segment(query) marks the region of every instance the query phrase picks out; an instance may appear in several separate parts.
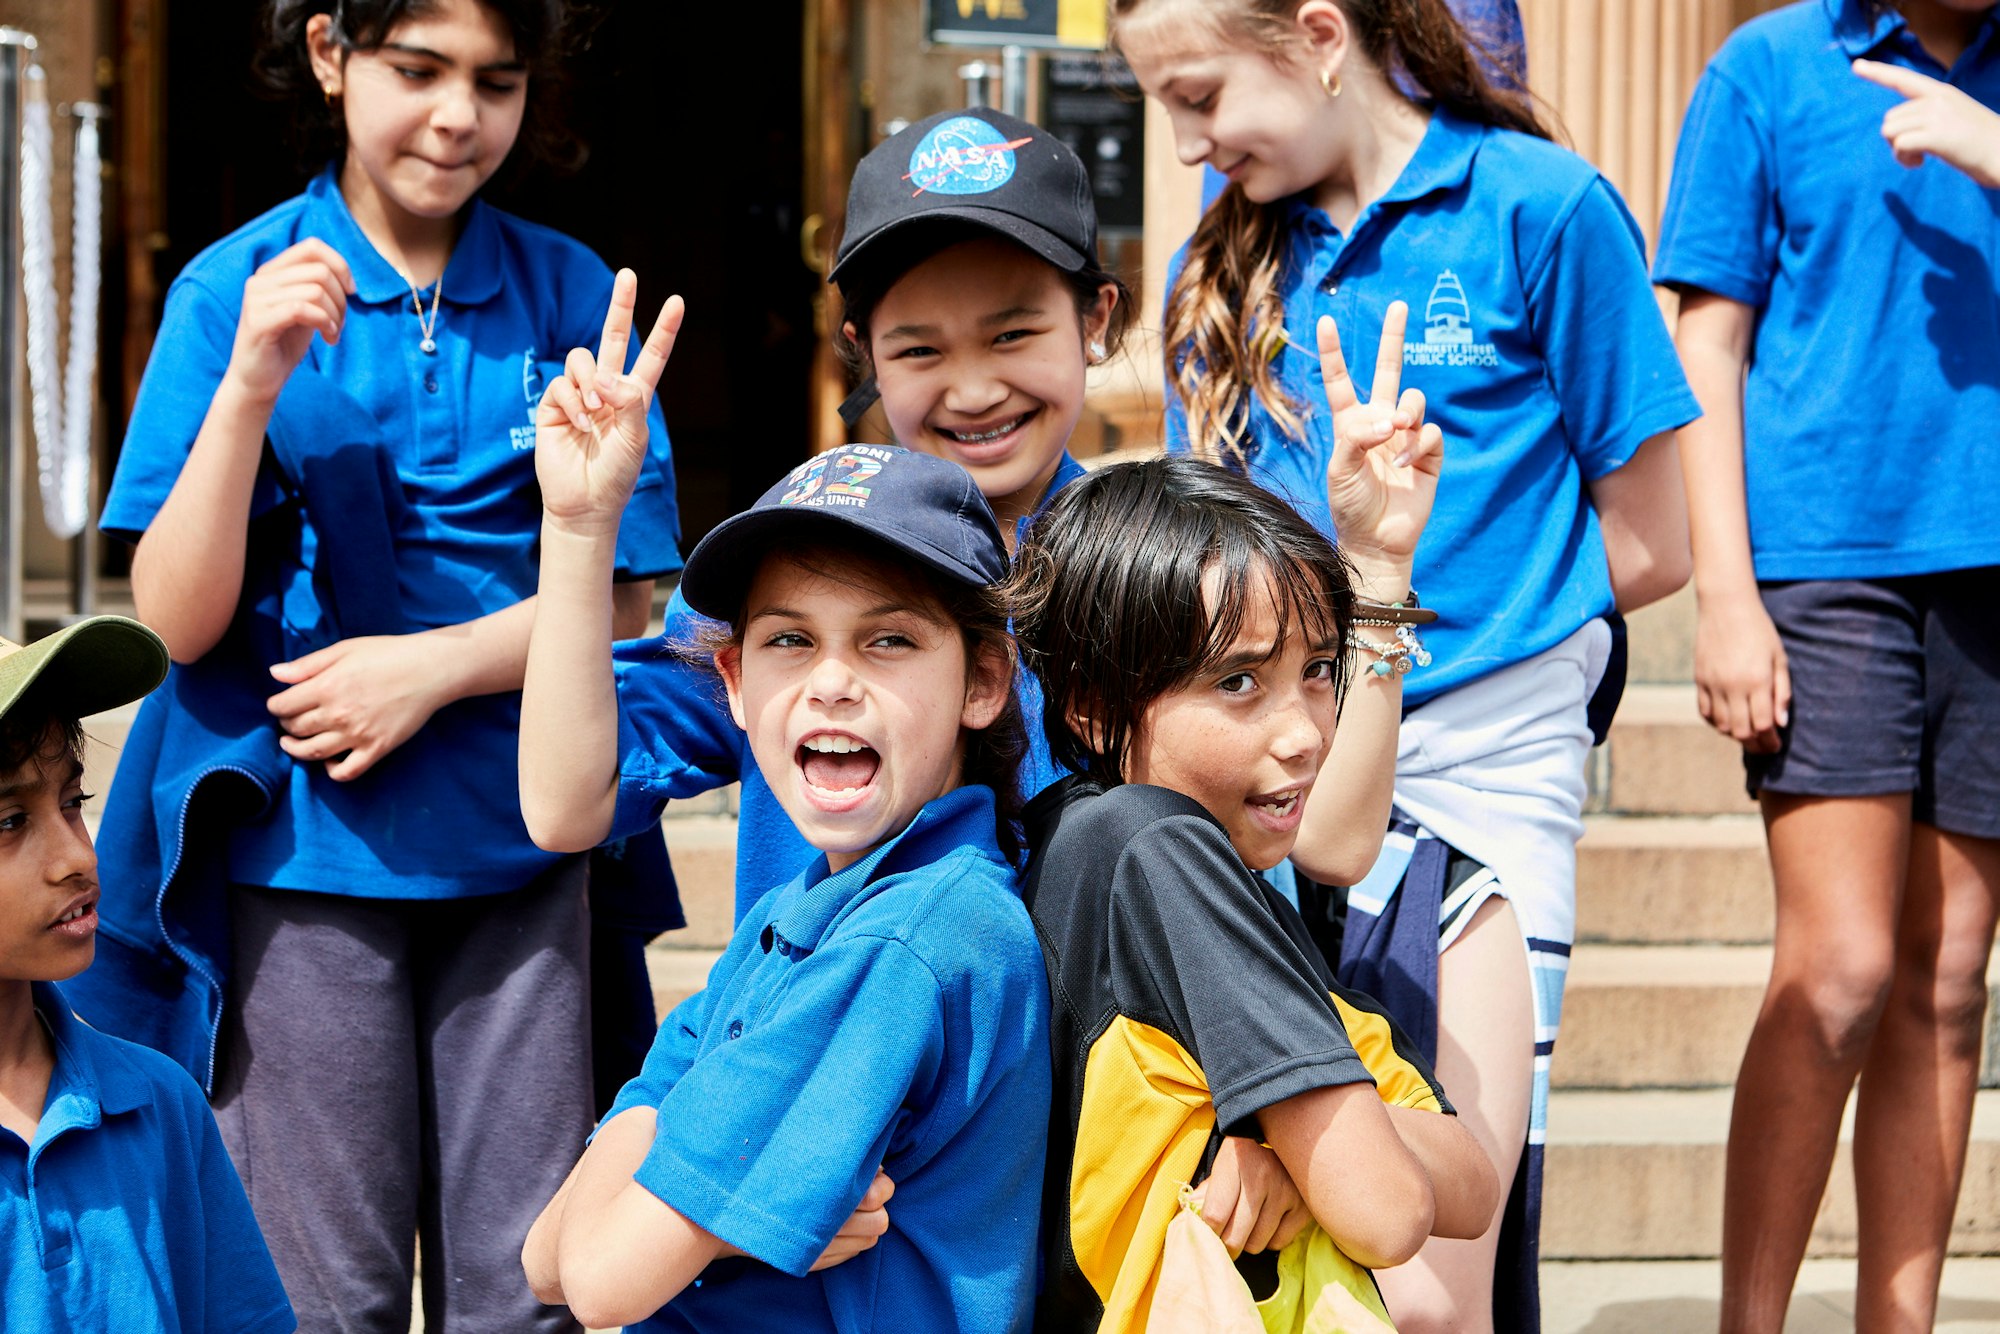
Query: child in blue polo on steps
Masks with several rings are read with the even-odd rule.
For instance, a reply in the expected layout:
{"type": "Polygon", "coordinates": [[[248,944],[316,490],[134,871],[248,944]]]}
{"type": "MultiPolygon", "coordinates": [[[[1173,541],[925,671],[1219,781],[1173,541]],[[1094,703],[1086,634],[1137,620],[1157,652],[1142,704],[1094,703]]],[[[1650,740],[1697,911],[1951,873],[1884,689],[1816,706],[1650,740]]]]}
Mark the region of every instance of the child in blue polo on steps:
{"type": "MultiPolygon", "coordinates": [[[[1008,561],[997,523],[970,475],[951,461],[889,447],[850,444],[802,464],[695,548],[680,587],[692,610],[719,623],[705,654],[767,785],[817,856],[801,873],[756,901],[702,990],[666,1017],[642,1073],[623,1090],[576,1168],[532,1229],[523,1257],[532,1287],[592,1326],[627,1324],[651,1330],[1004,1330],[1025,1328],[1035,1285],[1035,1236],[1050,1095],[1047,979],[1017,883],[1017,766],[1023,739],[1001,581],[1008,561]],[[876,1244],[841,1236],[881,1169],[895,1182],[896,1225],[876,1244]]],[[[624,365],[631,290],[621,284],[597,359],[578,351],[542,401],[536,455],[544,502],[540,603],[529,651],[522,734],[523,808],[532,835],[550,838],[550,791],[579,784],[610,797],[621,741],[609,636],[617,524],[646,453],[646,408],[679,326],[679,301],[670,301],[628,377],[595,369],[624,365]]]]}
{"type": "Polygon", "coordinates": [[[0,1320],[9,1331],[115,1330],[279,1334],[297,1327],[289,1302],[201,1091],[190,1076],[167,1056],[94,1030],[73,1016],[58,984],[90,966],[97,946],[97,858],[83,818],[82,717],[140,698],[160,683],[169,666],[166,648],[150,630],[125,618],[97,616],[25,647],[0,640],[0,1320]]]}

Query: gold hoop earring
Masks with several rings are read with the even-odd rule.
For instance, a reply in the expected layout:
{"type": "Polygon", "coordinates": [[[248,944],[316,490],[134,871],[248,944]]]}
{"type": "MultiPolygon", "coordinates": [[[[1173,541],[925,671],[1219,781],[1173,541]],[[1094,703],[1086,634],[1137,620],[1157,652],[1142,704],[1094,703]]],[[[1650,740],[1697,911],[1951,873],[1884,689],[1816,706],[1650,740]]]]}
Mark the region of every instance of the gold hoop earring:
{"type": "Polygon", "coordinates": [[[331,106],[333,105],[336,93],[334,86],[331,83],[323,85],[322,89],[324,98],[326,105],[331,106]]]}
{"type": "Polygon", "coordinates": [[[1336,99],[1341,95],[1342,83],[1338,73],[1323,69],[1318,76],[1322,87],[1329,99],[1336,99]]]}

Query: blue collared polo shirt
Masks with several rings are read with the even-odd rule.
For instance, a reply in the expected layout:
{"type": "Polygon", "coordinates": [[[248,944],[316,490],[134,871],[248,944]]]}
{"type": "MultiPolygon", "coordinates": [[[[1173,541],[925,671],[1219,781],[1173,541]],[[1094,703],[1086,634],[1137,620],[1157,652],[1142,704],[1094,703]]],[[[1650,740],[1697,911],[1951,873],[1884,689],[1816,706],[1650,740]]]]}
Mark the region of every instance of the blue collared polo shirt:
{"type": "Polygon", "coordinates": [[[1755,308],[1756,328],[1743,396],[1746,500],[1756,573],[1763,580],[1889,577],[2000,563],[2000,195],[1935,159],[1911,170],[1899,165],[1879,132],[1885,114],[1904,99],[1853,74],[1849,62],[1862,57],[1918,70],[2000,111],[2000,13],[1988,9],[1965,54],[1947,71],[1919,46],[1900,13],[1853,0],[1807,0],[1740,27],[1712,60],[1694,94],[1676,157],[1654,277],[1663,284],[1708,291],[1755,308]]]}
{"type": "MultiPolygon", "coordinates": [[[[691,611],[677,591],[668,605],[662,636],[619,643],[613,652],[619,707],[619,784],[613,837],[628,837],[656,824],[667,800],[685,799],[740,780],[735,886],[735,918],[740,922],[762,896],[793,877],[817,855],[789,819],[756,765],[745,734],[730,717],[721,682],[695,645],[715,624],[691,611]]],[[[1031,672],[1017,671],[1016,690],[1029,740],[1019,775],[1024,803],[1067,774],[1051,755],[1043,726],[1041,685],[1031,672]]],[[[1017,541],[1058,492],[1086,471],[1065,451],[1036,511],[1017,523],[1017,541]]]]}
{"type": "MultiPolygon", "coordinates": [[[[1346,235],[1304,197],[1289,200],[1282,274],[1286,342],[1278,354],[1278,378],[1305,421],[1305,440],[1287,439],[1260,402],[1252,406],[1249,474],[1333,537],[1324,479],[1333,439],[1317,353],[1316,323],[1323,314],[1336,319],[1343,351],[1365,393],[1387,306],[1401,298],[1410,308],[1402,387],[1421,389],[1446,442],[1434,510],[1414,560],[1413,583],[1441,618],[1422,632],[1435,663],[1406,678],[1405,701],[1409,707],[1551,648],[1614,605],[1602,537],[1586,485],[1626,464],[1645,441],[1699,416],[1648,282],[1641,233],[1613,187],[1586,161],[1546,140],[1465,120],[1440,107],[1412,159],[1386,194],[1363,210],[1346,235]]],[[[1169,399],[1169,449],[1186,450],[1186,415],[1169,399]]]]}
{"type": "MultiPolygon", "coordinates": [[[[136,542],[173,489],[229,361],[245,282],[259,266],[308,236],[324,240],[349,263],[356,286],[338,345],[315,338],[292,378],[319,377],[333,390],[304,411],[339,414],[323,431],[329,439],[357,438],[388,456],[400,494],[379,576],[406,632],[459,624],[508,607],[536,593],[541,506],[533,458],[535,405],[572,347],[596,347],[613,282],[608,268],[581,243],[473,200],[444,276],[433,353],[425,354],[409,287],[355,224],[329,167],[305,191],[205,250],[174,280],[101,521],[105,530],[136,542]]],[[[241,883],[402,899],[450,897],[516,889],[554,859],[532,846],[519,812],[515,760],[518,695],[455,702],[367,775],[347,785],[331,781],[320,764],[297,765],[271,814],[231,835],[229,873],[241,883]]],[[[275,588],[287,656],[297,657],[342,638],[329,603],[321,542],[357,545],[344,534],[319,532],[267,451],[252,504],[252,517],[297,515],[280,568],[245,571],[275,588]]],[[[651,416],[650,458],[620,527],[618,577],[646,578],[679,570],[678,521],[666,431],[656,403],[651,416]]]]}
{"type": "Polygon", "coordinates": [[[32,990],[38,1013],[55,1041],[55,1067],[33,1144],[0,1129],[0,1314],[8,1331],[115,1331],[119,1334],[277,1334],[297,1328],[291,1307],[203,1095],[188,1074],[166,1056],[93,1030],[73,1016],[55,984],[37,983],[32,990]]]}
{"type": "Polygon", "coordinates": [[[757,903],[700,991],[665,1018],[641,1074],[624,1088],[605,1119],[639,1105],[659,1108],[655,1142],[634,1180],[692,1221],[763,1263],[719,1266],[638,1328],[649,1330],[1025,1330],[1035,1289],[1038,1212],[1050,1108],[1049,1001],[1042,956],[1013,871],[996,846],[991,790],[967,785],[929,802],[902,833],[840,872],[829,874],[825,857],[757,903]],[[862,1198],[879,1165],[896,1183],[889,1231],[873,1249],[828,1271],[806,1273],[862,1198]]]}

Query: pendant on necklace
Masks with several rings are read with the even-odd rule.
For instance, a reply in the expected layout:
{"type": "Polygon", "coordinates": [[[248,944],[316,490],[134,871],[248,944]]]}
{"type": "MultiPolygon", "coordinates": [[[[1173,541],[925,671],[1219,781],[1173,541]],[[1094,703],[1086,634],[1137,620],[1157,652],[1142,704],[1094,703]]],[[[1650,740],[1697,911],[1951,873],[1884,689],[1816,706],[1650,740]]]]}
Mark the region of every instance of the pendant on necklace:
{"type": "Polygon", "coordinates": [[[421,351],[427,354],[435,354],[437,345],[435,341],[430,337],[426,337],[421,340],[420,346],[421,351]]]}

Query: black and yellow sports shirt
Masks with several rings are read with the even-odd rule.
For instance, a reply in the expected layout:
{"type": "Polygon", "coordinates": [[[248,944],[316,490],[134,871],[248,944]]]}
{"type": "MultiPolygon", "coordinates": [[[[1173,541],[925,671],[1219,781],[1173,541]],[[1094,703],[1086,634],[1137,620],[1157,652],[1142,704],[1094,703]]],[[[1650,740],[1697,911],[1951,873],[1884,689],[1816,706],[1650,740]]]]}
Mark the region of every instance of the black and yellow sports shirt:
{"type": "Polygon", "coordinates": [[[1428,1066],[1374,1000],[1339,988],[1293,907],[1238,859],[1222,827],[1193,799],[1166,789],[1132,784],[1107,789],[1073,776],[1041,794],[1027,812],[1032,859],[1024,891],[1043,949],[1051,986],[1054,1092],[1042,1216],[1044,1278],[1036,1328],[1045,1331],[1143,1331],[1165,1237],[1182,1185],[1195,1180],[1215,1129],[1256,1137],[1259,1110],[1315,1088],[1372,1080],[1387,1103],[1450,1112],[1428,1066]]]}

